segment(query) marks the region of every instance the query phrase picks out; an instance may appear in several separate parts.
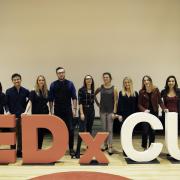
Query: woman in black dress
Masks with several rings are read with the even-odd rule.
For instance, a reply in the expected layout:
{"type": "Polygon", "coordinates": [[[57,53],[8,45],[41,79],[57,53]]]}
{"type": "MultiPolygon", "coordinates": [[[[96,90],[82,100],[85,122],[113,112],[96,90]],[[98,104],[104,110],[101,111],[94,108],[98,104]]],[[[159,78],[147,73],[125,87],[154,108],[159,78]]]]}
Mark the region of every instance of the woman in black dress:
{"type": "Polygon", "coordinates": [[[123,121],[130,115],[138,111],[138,95],[137,91],[134,91],[133,88],[133,83],[131,78],[129,77],[125,77],[123,80],[123,85],[122,89],[119,93],[118,104],[117,114],[123,117],[120,117],[123,121]]]}
{"type": "MultiPolygon", "coordinates": [[[[35,86],[35,89],[30,92],[29,101],[26,108],[25,112],[22,114],[27,114],[30,109],[32,114],[49,114],[49,92],[47,86],[45,77],[43,75],[39,75],[37,78],[35,86]]],[[[43,134],[43,129],[38,129],[38,148],[41,149],[42,147],[44,132],[43,134]]]]}
{"type": "MultiPolygon", "coordinates": [[[[133,83],[131,78],[129,77],[125,77],[123,80],[123,84],[122,89],[119,93],[118,104],[117,112],[119,120],[124,122],[126,118],[132,114],[137,112],[138,110],[138,94],[133,88],[133,83]]],[[[126,156],[126,155],[123,150],[123,155],[126,156]]]]}

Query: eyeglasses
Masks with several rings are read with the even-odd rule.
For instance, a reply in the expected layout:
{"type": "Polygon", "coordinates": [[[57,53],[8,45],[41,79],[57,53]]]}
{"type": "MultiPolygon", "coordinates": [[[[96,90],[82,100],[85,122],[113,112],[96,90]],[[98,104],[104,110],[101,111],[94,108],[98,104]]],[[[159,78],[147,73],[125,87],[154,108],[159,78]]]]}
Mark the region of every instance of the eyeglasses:
{"type": "Polygon", "coordinates": [[[92,78],[85,78],[85,80],[92,80],[92,78]]]}

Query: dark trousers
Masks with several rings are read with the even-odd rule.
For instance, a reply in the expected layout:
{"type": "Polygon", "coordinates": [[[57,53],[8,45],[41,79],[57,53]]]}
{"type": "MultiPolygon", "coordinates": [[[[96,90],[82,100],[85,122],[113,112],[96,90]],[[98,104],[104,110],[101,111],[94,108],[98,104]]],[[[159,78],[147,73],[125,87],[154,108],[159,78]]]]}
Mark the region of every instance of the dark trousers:
{"type": "Polygon", "coordinates": [[[41,149],[42,147],[44,135],[44,129],[40,128],[39,130],[38,128],[38,149],[41,149]]]}
{"type": "Polygon", "coordinates": [[[72,150],[74,145],[74,130],[73,121],[72,110],[62,111],[56,111],[56,109],[54,114],[62,119],[65,123],[68,129],[69,135],[69,149],[72,150]]]}
{"type": "MultiPolygon", "coordinates": [[[[16,121],[16,127],[14,129],[10,129],[11,132],[14,131],[16,132],[17,144],[17,155],[21,155],[22,153],[22,135],[21,122],[21,118],[17,118],[16,121]]],[[[38,149],[41,149],[42,148],[43,138],[44,136],[43,129],[38,129],[38,149]]],[[[11,145],[11,149],[16,149],[16,145],[11,145]]]]}
{"type": "Polygon", "coordinates": [[[155,141],[155,132],[151,127],[149,123],[143,122],[142,125],[142,131],[143,129],[142,136],[142,146],[143,148],[147,148],[147,145],[149,147],[151,144],[152,143],[155,141]],[[149,144],[148,145],[148,140],[149,140],[149,144]]]}
{"type": "Polygon", "coordinates": [[[15,128],[10,130],[11,131],[15,131],[16,132],[16,136],[17,142],[16,145],[15,145],[11,145],[11,149],[16,149],[16,146],[17,144],[17,153],[18,155],[22,154],[22,137],[21,122],[21,118],[16,118],[16,127],[15,128]]]}
{"type": "MultiPolygon", "coordinates": [[[[79,132],[89,132],[91,134],[92,132],[92,128],[94,120],[95,114],[94,107],[89,107],[91,108],[85,108],[83,109],[85,117],[85,119],[83,120],[82,121],[79,117],[79,132]]],[[[82,141],[81,137],[78,134],[78,138],[77,147],[76,154],[80,154],[81,143],[82,141]]]]}

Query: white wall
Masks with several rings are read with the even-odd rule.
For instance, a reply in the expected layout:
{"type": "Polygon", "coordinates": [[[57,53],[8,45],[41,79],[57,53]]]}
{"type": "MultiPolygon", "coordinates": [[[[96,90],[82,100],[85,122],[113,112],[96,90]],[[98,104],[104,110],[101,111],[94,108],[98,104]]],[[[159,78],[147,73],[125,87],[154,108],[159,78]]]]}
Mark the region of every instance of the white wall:
{"type": "Polygon", "coordinates": [[[141,86],[141,80],[143,75],[148,74],[153,78],[155,84],[161,89],[164,86],[167,75],[174,74],[180,83],[180,0],[0,0],[0,80],[3,84],[4,90],[12,85],[10,78],[13,72],[17,72],[21,74],[23,78],[23,85],[32,90],[37,75],[42,74],[46,76],[48,83],[56,79],[55,70],[57,66],[64,66],[67,72],[67,78],[72,80],[77,88],[81,86],[85,74],[93,74],[97,87],[101,82],[101,76],[104,71],[108,71],[112,73],[113,79],[113,83],[120,88],[124,76],[128,75],[133,78],[135,89],[139,90],[141,86]]]}

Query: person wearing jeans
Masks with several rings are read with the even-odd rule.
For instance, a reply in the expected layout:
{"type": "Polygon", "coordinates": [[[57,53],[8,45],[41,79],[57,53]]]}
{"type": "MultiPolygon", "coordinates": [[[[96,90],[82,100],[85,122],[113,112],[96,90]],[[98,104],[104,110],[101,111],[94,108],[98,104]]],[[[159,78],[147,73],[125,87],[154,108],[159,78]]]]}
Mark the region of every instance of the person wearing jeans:
{"type": "MultiPolygon", "coordinates": [[[[89,132],[91,135],[92,131],[92,128],[94,120],[95,115],[94,104],[94,81],[91,75],[86,75],[84,79],[84,82],[83,87],[80,88],[78,92],[79,108],[79,132],[89,132]]],[[[77,148],[76,153],[76,158],[80,158],[80,152],[81,144],[82,140],[80,136],[78,136],[77,148]]]]}
{"type": "Polygon", "coordinates": [[[95,99],[96,103],[100,109],[100,118],[102,123],[102,127],[104,132],[109,132],[109,134],[108,138],[107,138],[103,148],[101,149],[104,150],[108,150],[108,152],[111,156],[112,152],[113,154],[112,149],[113,131],[113,122],[117,112],[117,107],[118,93],[116,88],[111,84],[112,78],[111,74],[109,72],[105,72],[104,74],[103,72],[103,81],[104,81],[103,85],[96,90],[95,95],[95,99]],[[97,98],[98,97],[96,97],[99,92],[100,94],[100,103],[97,98]]]}

